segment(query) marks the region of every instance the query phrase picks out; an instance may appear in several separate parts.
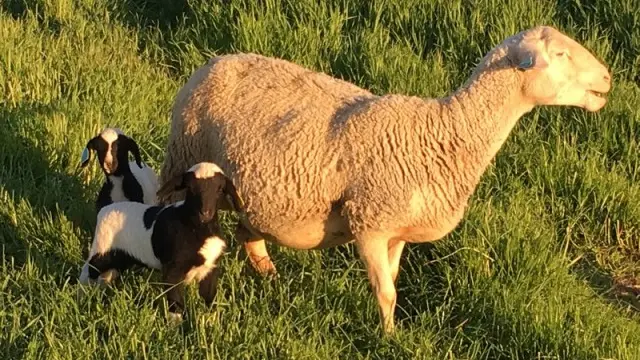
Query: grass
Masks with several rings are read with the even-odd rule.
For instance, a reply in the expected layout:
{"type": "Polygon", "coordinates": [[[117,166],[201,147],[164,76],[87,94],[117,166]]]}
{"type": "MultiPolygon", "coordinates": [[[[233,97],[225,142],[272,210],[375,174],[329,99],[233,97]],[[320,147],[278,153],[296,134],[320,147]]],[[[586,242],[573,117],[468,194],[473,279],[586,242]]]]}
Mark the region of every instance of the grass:
{"type": "Polygon", "coordinates": [[[4,0],[0,5],[0,199],[0,356],[7,359],[146,358],[405,359],[640,359],[640,305],[637,297],[640,280],[640,152],[640,14],[636,0],[481,1],[443,0],[222,1],[60,0],[4,0]],[[524,116],[483,178],[464,220],[454,232],[437,243],[411,246],[404,252],[398,288],[397,335],[381,338],[375,301],[352,245],[313,253],[269,247],[281,275],[277,280],[260,279],[249,272],[244,256],[234,245],[222,262],[226,270],[215,305],[207,310],[190,287],[188,304],[191,320],[176,328],[166,325],[164,308],[153,305],[161,296],[158,274],[148,271],[129,272],[114,291],[94,291],[78,300],[76,281],[95,223],[93,200],[102,178],[95,164],[83,173],[76,168],[86,141],[105,126],[118,126],[138,140],[145,160],[159,170],[170,125],[169,114],[174,95],[190,74],[213,55],[244,50],[281,57],[353,82],[377,93],[396,92],[424,96],[444,96],[462,83],[480,57],[504,37],[536,24],[552,24],[578,39],[613,68],[614,87],[605,110],[596,114],[568,108],[542,108],[524,116]]]}

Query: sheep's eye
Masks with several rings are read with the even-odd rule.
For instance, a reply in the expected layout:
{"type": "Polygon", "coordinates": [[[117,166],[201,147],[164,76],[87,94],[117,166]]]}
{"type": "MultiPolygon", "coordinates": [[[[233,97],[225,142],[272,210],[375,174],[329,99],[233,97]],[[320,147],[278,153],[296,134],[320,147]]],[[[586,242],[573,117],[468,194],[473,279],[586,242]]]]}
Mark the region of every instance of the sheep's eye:
{"type": "Polygon", "coordinates": [[[557,52],[556,55],[556,56],[561,57],[568,57],[568,53],[565,51],[559,51],[561,52],[557,52]]]}

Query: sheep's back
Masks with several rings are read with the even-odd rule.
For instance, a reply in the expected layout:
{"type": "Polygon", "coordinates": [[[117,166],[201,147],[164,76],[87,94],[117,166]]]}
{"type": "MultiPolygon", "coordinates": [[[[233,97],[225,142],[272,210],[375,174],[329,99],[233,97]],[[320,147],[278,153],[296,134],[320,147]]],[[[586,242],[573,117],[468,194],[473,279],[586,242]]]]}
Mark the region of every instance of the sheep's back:
{"type": "Polygon", "coordinates": [[[173,132],[185,134],[191,144],[198,144],[198,150],[180,149],[200,153],[191,156],[192,162],[212,161],[220,165],[235,184],[243,200],[250,219],[255,226],[265,232],[277,233],[279,227],[290,227],[293,221],[311,218],[328,213],[332,202],[340,197],[345,185],[348,167],[343,161],[343,145],[340,135],[341,124],[355,106],[366,100],[376,97],[369,92],[349,83],[286,61],[249,54],[215,57],[205,68],[197,71],[178,97],[174,114],[173,132]]]}

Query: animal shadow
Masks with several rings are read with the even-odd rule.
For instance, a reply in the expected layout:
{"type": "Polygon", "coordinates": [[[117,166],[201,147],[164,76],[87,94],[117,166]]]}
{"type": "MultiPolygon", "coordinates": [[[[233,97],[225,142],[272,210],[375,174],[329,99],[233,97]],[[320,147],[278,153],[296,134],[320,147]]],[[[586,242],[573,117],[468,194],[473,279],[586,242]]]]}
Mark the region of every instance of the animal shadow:
{"type": "MultiPolygon", "coordinates": [[[[4,255],[19,266],[25,263],[28,254],[35,261],[35,265],[61,279],[68,269],[77,267],[77,263],[72,260],[69,234],[57,229],[59,217],[64,217],[72,223],[75,229],[90,229],[95,221],[95,207],[85,196],[85,192],[79,178],[69,174],[52,164],[51,154],[47,154],[46,146],[47,138],[47,129],[36,119],[51,116],[56,110],[54,106],[35,103],[27,103],[13,107],[0,107],[0,189],[12,203],[0,210],[1,230],[0,246],[4,246],[4,255]],[[31,134],[28,138],[25,133],[31,134]]],[[[86,248],[88,244],[81,244],[81,248],[86,248]]]]}
{"type": "Polygon", "coordinates": [[[598,294],[605,300],[623,312],[634,314],[640,313],[640,278],[631,274],[616,275],[601,268],[592,257],[587,256],[579,260],[573,268],[572,271],[576,277],[584,281],[598,294]]]}

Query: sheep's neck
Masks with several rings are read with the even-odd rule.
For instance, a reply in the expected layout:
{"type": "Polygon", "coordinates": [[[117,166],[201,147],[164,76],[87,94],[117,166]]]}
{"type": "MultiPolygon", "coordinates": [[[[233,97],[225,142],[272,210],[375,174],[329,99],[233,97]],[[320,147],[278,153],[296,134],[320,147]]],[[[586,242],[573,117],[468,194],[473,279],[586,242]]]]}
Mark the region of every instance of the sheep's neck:
{"type": "Polygon", "coordinates": [[[512,68],[507,68],[496,70],[487,70],[470,79],[466,84],[449,97],[441,100],[442,111],[449,114],[447,122],[440,126],[448,128],[447,134],[451,134],[451,141],[443,148],[449,151],[444,156],[451,165],[454,176],[459,199],[465,202],[472,193],[479,182],[482,175],[505,141],[520,117],[532,110],[533,106],[521,98],[522,78],[518,71],[512,68]]]}

